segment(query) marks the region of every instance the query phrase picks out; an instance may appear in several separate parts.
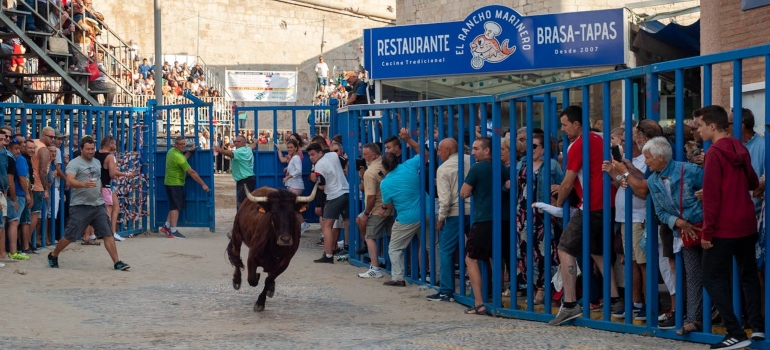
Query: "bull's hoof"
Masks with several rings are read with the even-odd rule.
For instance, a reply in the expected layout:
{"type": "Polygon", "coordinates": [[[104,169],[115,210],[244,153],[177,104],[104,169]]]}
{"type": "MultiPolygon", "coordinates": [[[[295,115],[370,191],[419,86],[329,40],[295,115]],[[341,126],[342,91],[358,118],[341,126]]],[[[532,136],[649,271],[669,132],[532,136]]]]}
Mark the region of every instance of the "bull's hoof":
{"type": "Polygon", "coordinates": [[[272,298],[274,294],[274,290],[268,290],[266,295],[268,298],[272,298]]]}
{"type": "Polygon", "coordinates": [[[239,290],[241,286],[241,283],[237,282],[233,282],[233,286],[235,290],[239,290]]]}
{"type": "Polygon", "coordinates": [[[264,305],[260,305],[257,303],[255,303],[254,307],[254,311],[256,312],[260,312],[264,311],[265,307],[264,305]]]}

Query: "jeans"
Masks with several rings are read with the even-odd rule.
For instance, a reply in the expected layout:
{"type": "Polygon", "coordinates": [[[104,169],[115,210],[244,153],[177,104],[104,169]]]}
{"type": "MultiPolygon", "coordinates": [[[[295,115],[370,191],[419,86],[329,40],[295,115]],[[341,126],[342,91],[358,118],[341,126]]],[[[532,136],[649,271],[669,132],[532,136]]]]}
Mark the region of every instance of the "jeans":
{"type": "Polygon", "coordinates": [[[731,291],[731,284],[732,258],[734,257],[737,264],[740,283],[745,298],[744,303],[748,316],[748,322],[754,331],[764,331],[764,320],[761,314],[760,287],[755,258],[755,245],[758,237],[755,233],[749,236],[734,239],[712,238],[713,248],[704,250],[702,256],[703,284],[710,295],[712,300],[723,320],[727,330],[727,334],[733,336],[746,336],[740,324],[733,308],[733,293],[738,291],[731,291]]]}
{"type": "MultiPolygon", "coordinates": [[[[444,295],[453,296],[455,291],[454,258],[459,246],[460,229],[459,222],[459,216],[451,216],[446,218],[439,237],[439,269],[440,273],[439,278],[440,286],[439,293],[444,295]]],[[[467,225],[470,221],[470,216],[465,216],[465,222],[467,225]]]]}

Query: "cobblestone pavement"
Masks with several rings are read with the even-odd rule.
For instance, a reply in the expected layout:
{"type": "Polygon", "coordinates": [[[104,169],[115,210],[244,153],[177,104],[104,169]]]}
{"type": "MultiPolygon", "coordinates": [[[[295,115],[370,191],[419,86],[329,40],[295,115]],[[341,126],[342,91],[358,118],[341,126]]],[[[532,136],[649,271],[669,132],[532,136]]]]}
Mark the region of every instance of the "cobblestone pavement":
{"type": "Polygon", "coordinates": [[[47,268],[43,252],[29,261],[10,264],[0,270],[4,300],[0,309],[0,349],[255,349],[301,349],[324,348],[353,349],[704,349],[703,345],[573,327],[551,327],[543,323],[463,314],[464,307],[457,303],[427,302],[424,297],[431,292],[416,286],[398,288],[381,286],[383,279],[363,280],[355,275],[364,270],[344,263],[322,266],[311,261],[320,255],[320,249],[313,245],[319,233],[310,231],[303,239],[302,246],[286,273],[278,278],[274,298],[268,299],[265,312],[257,313],[251,310],[261,287],[251,288],[246,284],[236,292],[230,282],[232,269],[224,257],[226,228],[214,234],[198,230],[185,230],[186,240],[170,240],[157,234],[146,234],[119,244],[121,258],[133,265],[130,272],[110,271],[106,254],[101,247],[72,247],[60,256],[60,270],[47,268]],[[14,274],[13,269],[25,268],[27,275],[14,274]]]}

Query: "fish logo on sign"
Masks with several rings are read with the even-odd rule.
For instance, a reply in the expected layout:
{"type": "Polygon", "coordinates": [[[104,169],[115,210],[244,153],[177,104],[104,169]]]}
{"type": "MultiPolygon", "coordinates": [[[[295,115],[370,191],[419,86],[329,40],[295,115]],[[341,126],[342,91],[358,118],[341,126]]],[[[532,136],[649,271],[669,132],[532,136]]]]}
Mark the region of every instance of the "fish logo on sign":
{"type": "Polygon", "coordinates": [[[471,60],[471,67],[478,70],[482,68],[485,62],[494,63],[498,63],[504,61],[516,51],[516,45],[509,46],[509,39],[504,39],[502,43],[496,38],[502,34],[502,28],[498,23],[491,21],[487,21],[484,25],[485,32],[474,39],[470,44],[471,52],[473,56],[471,60]]]}

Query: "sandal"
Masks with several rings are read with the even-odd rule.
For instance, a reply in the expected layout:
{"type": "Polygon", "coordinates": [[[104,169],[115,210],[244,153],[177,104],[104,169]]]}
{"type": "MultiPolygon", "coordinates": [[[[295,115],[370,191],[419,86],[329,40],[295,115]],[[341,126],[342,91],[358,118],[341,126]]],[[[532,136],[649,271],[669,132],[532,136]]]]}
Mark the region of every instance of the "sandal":
{"type": "Polygon", "coordinates": [[[488,313],[484,304],[481,304],[474,307],[471,307],[465,310],[464,313],[470,315],[485,315],[488,313]]]}
{"type": "Polygon", "coordinates": [[[693,322],[691,323],[687,323],[681,328],[676,332],[677,335],[682,336],[686,335],[692,332],[702,332],[702,325],[698,322],[693,322]]]}

